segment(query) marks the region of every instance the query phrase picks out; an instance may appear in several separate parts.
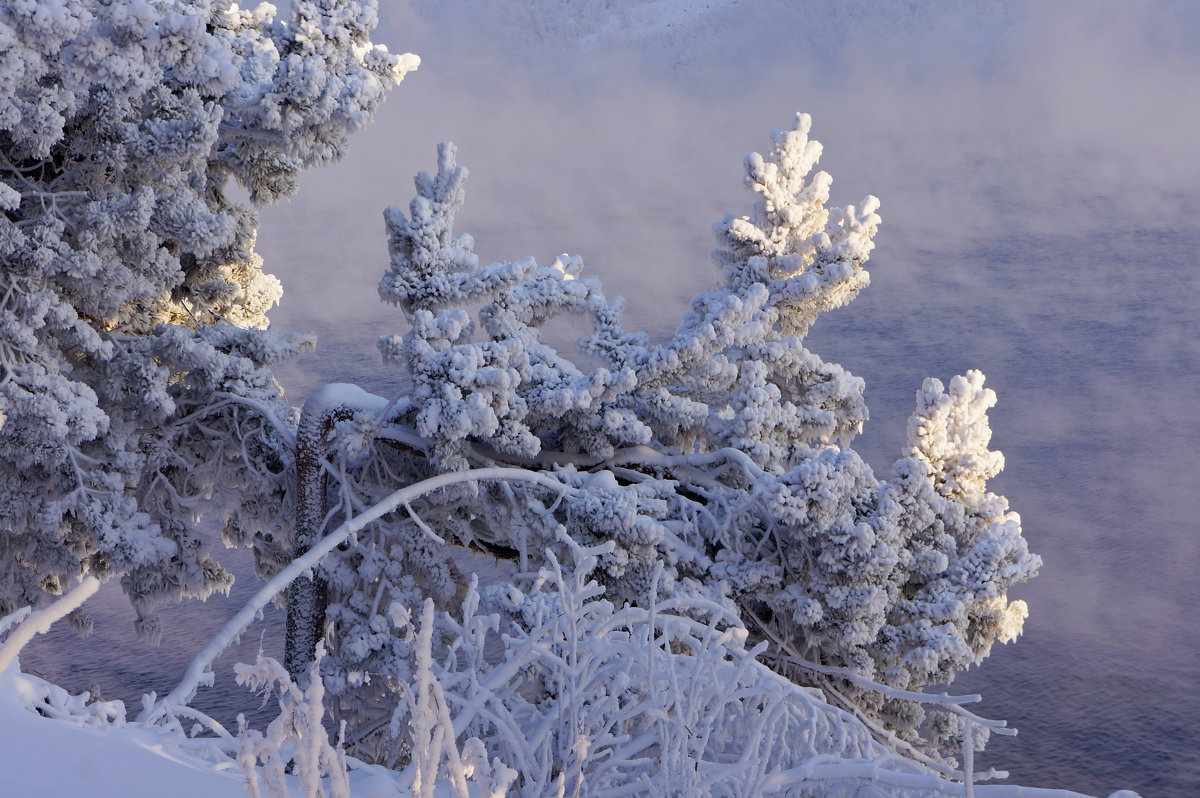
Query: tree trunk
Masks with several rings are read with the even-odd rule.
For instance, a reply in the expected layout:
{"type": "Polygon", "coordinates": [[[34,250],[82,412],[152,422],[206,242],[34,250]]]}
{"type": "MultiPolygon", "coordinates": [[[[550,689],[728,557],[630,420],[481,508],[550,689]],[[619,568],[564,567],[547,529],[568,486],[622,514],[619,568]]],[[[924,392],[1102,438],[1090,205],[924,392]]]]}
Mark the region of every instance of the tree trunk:
{"type": "MultiPolygon", "coordinates": [[[[345,385],[325,385],[307,400],[302,410],[296,440],[297,508],[292,540],[293,558],[304,554],[321,538],[328,509],[327,491],[328,481],[324,464],[332,427],[336,421],[348,418],[357,408],[350,404],[345,385]]],[[[310,575],[298,577],[288,589],[285,641],[285,667],[298,684],[305,685],[317,642],[325,637],[325,619],[328,603],[327,583],[319,569],[314,568],[310,575]]]]}

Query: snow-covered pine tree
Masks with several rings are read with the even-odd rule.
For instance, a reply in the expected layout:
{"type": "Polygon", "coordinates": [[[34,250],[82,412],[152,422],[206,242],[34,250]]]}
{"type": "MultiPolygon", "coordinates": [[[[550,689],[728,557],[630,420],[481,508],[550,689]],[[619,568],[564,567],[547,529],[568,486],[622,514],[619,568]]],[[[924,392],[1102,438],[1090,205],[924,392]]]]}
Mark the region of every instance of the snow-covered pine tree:
{"type": "MultiPolygon", "coordinates": [[[[803,337],[821,312],[844,305],[869,283],[865,265],[879,221],[873,196],[857,207],[829,208],[829,175],[811,173],[822,148],[808,137],[810,119],[798,114],[794,129],[773,133],[771,152],[746,159],[746,183],[758,197],[751,214],[717,223],[719,284],[696,296],[672,339],[660,344],[622,327],[620,299],[609,302],[575,256],[539,266],[532,258],[480,266],[470,237],[452,231],[467,179],[451,144],[441,144],[436,175],[420,173],[409,212],[386,211],[391,261],[379,293],[402,310],[411,329],[380,340],[381,349],[412,384],[389,401],[348,398],[333,440],[334,500],[347,518],[403,486],[444,471],[500,466],[535,471],[560,485],[481,480],[436,490],[360,532],[325,564],[331,591],[328,683],[361,754],[401,760],[407,702],[395,691],[412,677],[412,650],[398,629],[427,595],[446,608],[462,600],[467,562],[453,554],[451,542],[513,560],[516,581],[536,572],[547,549],[565,563],[564,533],[586,547],[610,542],[596,571],[612,601],[640,603],[653,593],[716,601],[738,613],[754,634],[771,644],[766,659],[796,681],[823,689],[830,701],[862,716],[898,749],[957,747],[955,718],[923,725],[924,711],[901,692],[947,681],[1019,633],[1026,610],[1006,592],[1034,575],[1041,560],[1028,552],[1017,517],[985,484],[1002,466],[1001,454],[989,451],[986,411],[995,400],[980,374],[923,383],[905,451],[882,482],[849,445],[867,417],[862,381],[804,348],[803,337]],[[587,314],[595,330],[578,344],[599,366],[585,371],[546,342],[541,327],[563,313],[587,314]]],[[[482,606],[519,630],[529,623],[507,585],[481,591],[482,606]]]]}
{"type": "Polygon", "coordinates": [[[154,610],[163,602],[227,587],[231,577],[211,556],[193,524],[200,513],[215,513],[232,543],[257,535],[264,566],[290,552],[272,552],[271,536],[288,517],[284,492],[292,435],[287,406],[267,367],[304,346],[307,339],[271,334],[264,314],[282,292],[253,251],[257,222],[253,206],[291,195],[302,170],[338,158],[349,134],[366,124],[387,90],[418,64],[414,55],[395,56],[368,40],[377,18],[374,0],[297,0],[291,20],[277,20],[269,3],[247,12],[229,0],[14,0],[0,4],[0,400],[0,614],[40,600],[83,573],[120,578],[148,638],[159,634],[154,610]]]}

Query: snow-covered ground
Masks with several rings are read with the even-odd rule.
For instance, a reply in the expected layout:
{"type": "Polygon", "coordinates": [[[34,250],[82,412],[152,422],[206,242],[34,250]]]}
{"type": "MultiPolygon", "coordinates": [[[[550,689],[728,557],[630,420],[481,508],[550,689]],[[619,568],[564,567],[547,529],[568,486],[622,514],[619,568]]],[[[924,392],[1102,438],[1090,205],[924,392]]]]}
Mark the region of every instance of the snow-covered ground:
{"type": "MultiPolygon", "coordinates": [[[[246,777],[232,757],[221,752],[211,741],[190,739],[181,731],[126,720],[120,702],[87,706],[85,696],[72,696],[38,677],[22,673],[16,663],[0,675],[0,794],[13,798],[246,798],[246,777]]],[[[402,794],[412,780],[377,767],[362,765],[349,770],[350,789],[356,798],[381,798],[402,794]]],[[[290,792],[302,796],[295,777],[288,776],[290,792]]]]}
{"type": "Polygon", "coordinates": [[[44,680],[22,673],[13,665],[0,676],[0,784],[4,795],[13,798],[95,796],[173,796],[177,798],[239,798],[244,795],[242,774],[230,758],[218,763],[186,750],[176,735],[135,725],[114,726],[95,715],[81,711],[76,714],[64,713],[57,721],[40,715],[33,707],[65,704],[66,696],[44,680]]]}

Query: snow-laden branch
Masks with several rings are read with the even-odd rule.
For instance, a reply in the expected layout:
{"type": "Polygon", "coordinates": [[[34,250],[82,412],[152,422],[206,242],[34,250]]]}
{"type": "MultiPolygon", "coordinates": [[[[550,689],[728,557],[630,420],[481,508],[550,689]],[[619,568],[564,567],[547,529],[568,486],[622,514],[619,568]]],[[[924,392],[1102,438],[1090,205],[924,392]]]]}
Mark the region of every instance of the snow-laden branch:
{"type": "Polygon", "coordinates": [[[287,446],[294,447],[296,443],[295,433],[291,426],[281,419],[275,411],[265,403],[243,396],[227,392],[215,392],[214,397],[252,409],[264,418],[275,430],[287,446]]]}
{"type": "Polygon", "coordinates": [[[207,541],[182,519],[208,512],[241,544],[251,529],[275,535],[287,524],[287,448],[294,445],[286,401],[269,368],[307,348],[306,338],[271,331],[267,314],[283,292],[253,250],[259,219],[255,207],[293,194],[302,170],[340,158],[351,134],[366,125],[390,88],[419,63],[414,55],[395,55],[369,39],[378,22],[375,0],[296,1],[280,20],[270,3],[248,11],[230,2],[75,0],[49,3],[0,2],[3,60],[0,72],[0,229],[5,265],[0,276],[0,425],[0,503],[9,526],[31,540],[28,557],[6,556],[0,606],[38,605],[100,558],[136,608],[138,634],[153,639],[161,634],[156,609],[186,596],[202,598],[228,586],[232,576],[212,559],[207,541]],[[63,525],[71,526],[73,545],[60,546],[63,525]],[[124,132],[117,141],[103,132],[109,123],[124,132]]]}
{"type": "Polygon", "coordinates": [[[35,635],[47,632],[51,625],[79,607],[99,589],[100,580],[92,574],[82,579],[79,585],[50,605],[29,615],[9,636],[0,650],[0,672],[6,670],[21,650],[35,635]]]}
{"type": "Polygon", "coordinates": [[[487,468],[440,474],[396,491],[361,514],[343,524],[312,546],[308,552],[294,560],[264,585],[194,658],[178,686],[169,694],[142,713],[140,720],[148,722],[160,715],[164,706],[189,704],[200,685],[212,683],[211,664],[259,615],[265,607],[297,577],[316,566],[321,559],[349,537],[385,515],[422,496],[444,487],[469,482],[496,480],[530,482],[561,493],[572,493],[574,489],[545,474],[512,468],[487,468]]]}

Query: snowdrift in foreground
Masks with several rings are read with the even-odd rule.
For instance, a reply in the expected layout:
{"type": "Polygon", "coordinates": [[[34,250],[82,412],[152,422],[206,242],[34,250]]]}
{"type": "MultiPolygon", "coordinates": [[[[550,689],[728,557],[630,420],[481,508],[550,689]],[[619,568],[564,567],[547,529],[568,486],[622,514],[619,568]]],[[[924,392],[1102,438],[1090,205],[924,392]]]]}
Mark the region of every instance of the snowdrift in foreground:
{"type": "Polygon", "coordinates": [[[183,735],[124,722],[124,710],[117,702],[86,705],[86,695],[71,697],[58,687],[23,672],[14,664],[0,676],[0,791],[14,798],[29,796],[174,796],[178,798],[233,798],[244,795],[241,775],[232,759],[219,763],[204,757],[183,735]]]}

